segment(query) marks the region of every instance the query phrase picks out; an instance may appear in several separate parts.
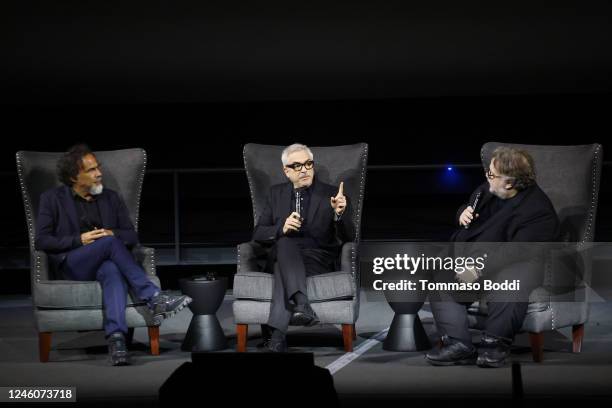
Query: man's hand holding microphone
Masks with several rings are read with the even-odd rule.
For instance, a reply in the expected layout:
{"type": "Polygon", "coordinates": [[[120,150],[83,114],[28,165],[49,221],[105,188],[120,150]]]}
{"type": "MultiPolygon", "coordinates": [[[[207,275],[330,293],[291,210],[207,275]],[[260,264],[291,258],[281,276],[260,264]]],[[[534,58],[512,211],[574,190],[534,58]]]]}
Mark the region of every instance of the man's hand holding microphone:
{"type": "MultiPolygon", "coordinates": [[[[341,216],[346,208],[346,198],[343,191],[343,182],[340,182],[338,193],[334,197],[330,197],[330,203],[332,208],[337,216],[341,216]]],[[[303,219],[299,213],[294,211],[287,218],[284,223],[282,231],[284,235],[288,234],[291,231],[297,231],[301,228],[303,219]]]]}
{"type": "Polygon", "coordinates": [[[299,213],[295,212],[292,212],[287,218],[284,224],[283,229],[283,234],[286,234],[285,235],[290,231],[298,231],[301,227],[302,223],[302,219],[299,213]]]}
{"type": "Polygon", "coordinates": [[[471,206],[467,206],[465,210],[462,213],[459,218],[459,224],[462,226],[467,228],[471,223],[473,220],[479,216],[479,214],[474,214],[474,210],[471,206]]]}

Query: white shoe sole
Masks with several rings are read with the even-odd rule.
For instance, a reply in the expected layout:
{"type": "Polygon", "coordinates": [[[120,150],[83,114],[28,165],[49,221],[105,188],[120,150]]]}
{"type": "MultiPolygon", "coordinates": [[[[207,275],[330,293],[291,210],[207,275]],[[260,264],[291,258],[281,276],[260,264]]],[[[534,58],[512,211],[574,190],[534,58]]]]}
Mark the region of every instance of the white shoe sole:
{"type": "Polygon", "coordinates": [[[194,300],[190,297],[186,297],[184,301],[175,309],[169,312],[160,313],[153,316],[153,322],[155,326],[161,325],[162,321],[164,320],[172,317],[182,310],[194,300]]]}

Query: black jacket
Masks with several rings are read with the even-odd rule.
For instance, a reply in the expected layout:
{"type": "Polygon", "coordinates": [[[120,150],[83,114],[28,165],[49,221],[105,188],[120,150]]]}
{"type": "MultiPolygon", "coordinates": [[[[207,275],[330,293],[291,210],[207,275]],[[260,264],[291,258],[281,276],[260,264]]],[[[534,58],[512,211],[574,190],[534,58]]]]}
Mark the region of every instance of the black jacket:
{"type": "MultiPolygon", "coordinates": [[[[483,252],[488,254],[485,270],[489,276],[504,269],[517,265],[525,269],[525,262],[531,262],[534,276],[542,270],[541,266],[546,250],[551,247],[546,245],[520,244],[502,244],[507,242],[522,243],[531,243],[536,242],[549,243],[558,241],[560,225],[557,215],[549,198],[537,185],[533,185],[520,192],[513,198],[506,200],[502,200],[489,192],[489,186],[486,182],[473,192],[469,202],[473,203],[477,192],[482,191],[481,204],[477,205],[476,212],[482,215],[475,219],[467,230],[460,226],[453,235],[450,241],[461,242],[469,242],[468,246],[460,245],[455,248],[455,257],[460,251],[464,254],[470,253],[474,256],[480,256],[483,252]],[[496,206],[498,211],[491,213],[496,206]]],[[[468,204],[459,208],[456,218],[457,226],[461,214],[468,204]]]]}
{"type": "MultiPolygon", "coordinates": [[[[498,211],[489,217],[480,217],[475,219],[466,231],[462,226],[451,236],[451,241],[466,242],[476,241],[481,242],[556,242],[559,234],[559,220],[550,199],[537,185],[532,185],[519,193],[511,199],[498,211]]],[[[502,200],[489,192],[487,181],[472,193],[469,202],[472,203],[478,191],[483,191],[476,213],[487,213],[487,207],[497,205],[496,200],[502,200]]],[[[459,208],[455,221],[459,226],[459,217],[469,204],[465,204],[459,208]]]]}
{"type": "MultiPolygon", "coordinates": [[[[332,250],[339,249],[342,243],[353,241],[355,237],[355,230],[350,215],[349,203],[347,197],[347,206],[343,215],[337,222],[335,218],[335,213],[330,204],[330,198],[337,194],[338,188],[315,180],[311,187],[312,191],[309,205],[308,214],[302,215],[308,224],[309,232],[320,248],[332,250]]],[[[287,217],[295,210],[290,206],[294,187],[288,182],[272,186],[263,212],[259,218],[254,231],[253,240],[262,243],[273,243],[282,236],[282,229],[287,217]]]]}
{"type": "MultiPolygon", "coordinates": [[[[56,270],[65,258],[68,252],[82,245],[80,238],[80,226],[74,199],[69,186],[62,186],[46,191],[41,195],[36,229],[35,246],[37,250],[45,251],[48,255],[52,265],[56,270]]],[[[102,222],[102,228],[112,230],[115,236],[130,247],[138,244],[138,236],[130,219],[128,210],[120,196],[114,191],[105,188],[101,194],[96,197],[102,222]]]]}

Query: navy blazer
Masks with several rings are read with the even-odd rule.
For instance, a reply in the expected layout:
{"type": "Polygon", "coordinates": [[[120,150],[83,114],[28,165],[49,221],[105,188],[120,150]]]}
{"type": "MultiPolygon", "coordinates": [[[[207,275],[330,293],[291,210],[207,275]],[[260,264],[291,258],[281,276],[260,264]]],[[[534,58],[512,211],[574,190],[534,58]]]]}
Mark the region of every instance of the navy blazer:
{"type": "MultiPolygon", "coordinates": [[[[52,267],[57,271],[68,252],[82,246],[80,235],[80,225],[74,200],[70,187],[64,185],[48,190],[41,195],[37,223],[35,242],[35,249],[47,252],[52,267]]],[[[138,244],[138,236],[130,219],[128,210],[118,193],[112,190],[105,188],[101,194],[96,197],[102,223],[102,228],[112,230],[115,236],[129,247],[138,244]]]]}
{"type": "MultiPolygon", "coordinates": [[[[308,213],[303,216],[309,224],[310,235],[315,239],[320,248],[337,251],[344,242],[354,241],[355,235],[355,228],[350,216],[349,203],[347,196],[347,206],[341,218],[335,222],[335,213],[330,204],[330,198],[337,194],[339,188],[316,180],[311,186],[312,190],[308,213]]],[[[273,243],[282,236],[282,228],[287,218],[294,210],[290,205],[294,186],[289,182],[272,186],[264,210],[257,222],[252,240],[264,243],[273,243]]]]}

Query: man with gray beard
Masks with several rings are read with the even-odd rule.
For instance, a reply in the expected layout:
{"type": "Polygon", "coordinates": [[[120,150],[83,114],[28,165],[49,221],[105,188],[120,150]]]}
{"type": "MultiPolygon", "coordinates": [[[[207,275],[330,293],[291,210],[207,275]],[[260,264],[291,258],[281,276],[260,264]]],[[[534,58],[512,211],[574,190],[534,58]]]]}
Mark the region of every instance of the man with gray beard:
{"type": "Polygon", "coordinates": [[[80,281],[98,281],[102,288],[104,313],[104,327],[109,347],[109,360],[112,365],[128,365],[129,359],[125,336],[128,330],[125,313],[127,296],[129,287],[137,297],[148,304],[155,322],[159,324],[162,319],[172,316],[192,301],[190,297],[165,294],[147,278],[146,273],[136,262],[128,248],[138,244],[138,238],[127,209],[119,194],[103,187],[101,167],[92,151],[85,145],[72,146],[59,160],[57,165],[58,177],[64,185],[47,191],[41,195],[35,242],[36,249],[47,253],[52,268],[65,279],[80,281]]]}

